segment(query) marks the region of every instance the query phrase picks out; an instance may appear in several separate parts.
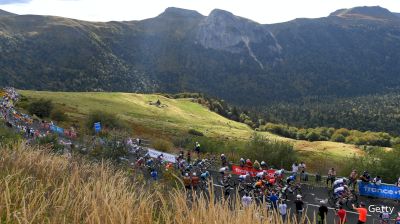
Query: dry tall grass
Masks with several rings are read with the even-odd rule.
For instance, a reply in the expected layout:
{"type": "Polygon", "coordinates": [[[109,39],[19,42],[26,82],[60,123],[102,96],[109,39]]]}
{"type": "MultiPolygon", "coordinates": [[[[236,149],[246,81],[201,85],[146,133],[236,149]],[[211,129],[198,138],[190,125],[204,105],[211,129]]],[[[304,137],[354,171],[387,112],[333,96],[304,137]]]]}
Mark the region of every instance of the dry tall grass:
{"type": "MultiPolygon", "coordinates": [[[[117,170],[107,163],[95,164],[79,159],[72,159],[57,155],[50,154],[45,150],[34,149],[20,145],[0,149],[1,162],[0,167],[0,187],[1,191],[0,200],[0,223],[155,223],[199,223],[227,224],[282,223],[276,215],[267,213],[262,207],[253,205],[249,208],[238,207],[234,208],[225,201],[211,199],[207,200],[203,197],[197,197],[178,190],[165,191],[165,187],[139,181],[133,181],[125,172],[117,170]],[[195,199],[188,201],[188,196],[195,199]]],[[[238,198],[236,204],[240,204],[238,198]]]]}

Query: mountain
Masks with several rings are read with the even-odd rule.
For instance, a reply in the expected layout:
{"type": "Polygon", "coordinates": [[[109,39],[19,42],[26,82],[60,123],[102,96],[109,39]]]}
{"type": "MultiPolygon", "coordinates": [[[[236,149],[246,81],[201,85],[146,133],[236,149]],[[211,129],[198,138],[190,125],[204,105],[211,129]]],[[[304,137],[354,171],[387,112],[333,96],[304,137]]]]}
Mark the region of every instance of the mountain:
{"type": "Polygon", "coordinates": [[[75,91],[181,92],[203,92],[209,95],[222,98],[232,103],[244,105],[263,105],[276,101],[293,101],[305,97],[347,97],[389,92],[398,90],[400,86],[400,16],[380,7],[357,7],[338,10],[323,18],[313,19],[297,19],[283,23],[264,25],[219,9],[213,10],[208,16],[204,16],[195,11],[176,8],[168,8],[157,17],[140,21],[96,23],[58,17],[30,15],[0,16],[0,84],[29,89],[75,91]]]}
{"type": "Polygon", "coordinates": [[[0,9],[0,16],[14,16],[18,14],[14,14],[0,9]]]}

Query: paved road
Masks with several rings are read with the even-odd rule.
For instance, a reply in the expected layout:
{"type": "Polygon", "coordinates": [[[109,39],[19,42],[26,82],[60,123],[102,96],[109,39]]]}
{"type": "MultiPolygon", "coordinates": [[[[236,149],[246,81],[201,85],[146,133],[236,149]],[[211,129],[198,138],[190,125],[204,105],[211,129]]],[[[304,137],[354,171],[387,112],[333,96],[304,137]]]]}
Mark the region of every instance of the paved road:
{"type": "MultiPolygon", "coordinates": [[[[305,195],[304,201],[306,205],[306,209],[308,217],[312,220],[316,216],[321,200],[327,200],[328,196],[328,189],[324,187],[315,187],[308,185],[302,185],[302,190],[304,197],[305,195]]],[[[394,219],[399,211],[400,213],[400,203],[390,200],[375,199],[371,198],[364,197],[360,197],[358,201],[363,201],[369,209],[375,208],[378,206],[389,206],[390,208],[394,208],[392,215],[394,219]]],[[[338,219],[335,212],[334,208],[328,206],[329,210],[327,220],[327,224],[331,224],[338,223],[338,219]]],[[[358,214],[354,211],[345,208],[347,211],[347,215],[348,223],[357,223],[358,218],[358,214]]],[[[377,219],[379,213],[375,213],[369,212],[367,222],[367,224],[372,224],[379,223],[377,219]]],[[[287,203],[291,211],[295,211],[294,196],[289,196],[287,203]]],[[[214,184],[216,194],[217,197],[221,197],[222,186],[218,184],[214,184]]],[[[214,183],[217,183],[216,177],[219,173],[212,173],[214,183]]]]}

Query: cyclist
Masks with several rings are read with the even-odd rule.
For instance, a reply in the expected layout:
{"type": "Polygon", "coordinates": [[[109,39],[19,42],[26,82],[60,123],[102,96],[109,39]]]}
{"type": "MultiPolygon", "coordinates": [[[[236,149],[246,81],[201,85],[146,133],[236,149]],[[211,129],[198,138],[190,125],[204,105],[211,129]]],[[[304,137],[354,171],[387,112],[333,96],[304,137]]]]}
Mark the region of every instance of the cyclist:
{"type": "Polygon", "coordinates": [[[296,179],[294,175],[290,175],[292,176],[287,177],[286,182],[288,185],[292,185],[295,181],[296,179]]]}
{"type": "Polygon", "coordinates": [[[221,177],[224,177],[226,172],[229,171],[229,168],[226,166],[222,167],[219,169],[219,173],[223,176],[221,177]]]}
{"type": "Polygon", "coordinates": [[[206,181],[210,176],[209,171],[206,171],[202,173],[201,174],[200,176],[201,180],[206,181]]]}
{"type": "Polygon", "coordinates": [[[185,173],[183,179],[184,184],[185,188],[190,188],[191,184],[191,179],[188,173],[185,173]]]}
{"type": "Polygon", "coordinates": [[[263,186],[263,181],[261,180],[260,180],[256,181],[256,183],[254,184],[254,188],[262,188],[263,186]]]}
{"type": "Polygon", "coordinates": [[[154,168],[151,172],[151,177],[154,179],[152,180],[157,180],[158,178],[158,173],[154,168]]]}
{"type": "Polygon", "coordinates": [[[141,167],[142,166],[144,162],[144,158],[142,157],[141,157],[136,161],[136,165],[139,167],[141,167]]]}
{"type": "Polygon", "coordinates": [[[249,173],[244,174],[246,175],[239,175],[238,179],[239,179],[240,182],[249,182],[251,178],[251,177],[249,173]]]}
{"type": "Polygon", "coordinates": [[[276,179],[280,179],[280,181],[283,177],[284,173],[284,169],[283,168],[274,172],[276,173],[274,174],[276,178],[276,179]]]}
{"type": "Polygon", "coordinates": [[[192,176],[191,180],[192,178],[192,186],[193,188],[197,188],[198,185],[200,180],[199,179],[199,178],[196,173],[193,173],[192,176]]]}
{"type": "Polygon", "coordinates": [[[263,161],[259,164],[261,165],[261,169],[265,170],[268,169],[267,163],[264,161],[263,161]]]}
{"type": "Polygon", "coordinates": [[[153,158],[152,160],[151,158],[147,160],[146,163],[147,166],[150,167],[152,166],[154,161],[153,162],[153,158]]]}
{"type": "Polygon", "coordinates": [[[246,163],[245,159],[243,158],[242,157],[239,161],[239,163],[240,167],[244,167],[246,163]]]}
{"type": "Polygon", "coordinates": [[[247,159],[246,161],[246,165],[248,168],[252,168],[253,166],[253,164],[250,159],[247,159]]]}
{"type": "Polygon", "coordinates": [[[400,224],[400,212],[398,212],[398,216],[395,220],[395,224],[400,224]]]}
{"type": "Polygon", "coordinates": [[[334,189],[338,187],[340,187],[346,185],[347,181],[347,179],[345,178],[339,178],[341,179],[336,179],[338,180],[334,181],[333,186],[334,189]]]}
{"type": "Polygon", "coordinates": [[[227,167],[227,159],[225,155],[226,154],[221,154],[220,158],[221,160],[221,166],[225,167],[226,165],[227,167]]]}
{"type": "Polygon", "coordinates": [[[256,175],[256,178],[259,180],[263,180],[265,178],[266,174],[266,172],[264,171],[260,171],[262,172],[258,172],[256,175]]]}

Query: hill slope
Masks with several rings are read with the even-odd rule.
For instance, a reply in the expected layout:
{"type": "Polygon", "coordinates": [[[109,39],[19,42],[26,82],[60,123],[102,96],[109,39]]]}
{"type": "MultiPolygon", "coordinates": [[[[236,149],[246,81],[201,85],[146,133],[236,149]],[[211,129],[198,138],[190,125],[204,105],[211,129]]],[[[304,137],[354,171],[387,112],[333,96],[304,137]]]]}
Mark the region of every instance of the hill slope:
{"type": "MultiPolygon", "coordinates": [[[[19,91],[29,99],[38,99],[42,98],[51,100],[77,122],[82,121],[91,110],[99,110],[117,114],[132,126],[135,135],[141,135],[149,138],[156,139],[162,137],[173,137],[187,135],[188,129],[194,129],[203,132],[206,137],[239,143],[248,141],[254,132],[251,128],[244,124],[229,120],[188,99],[172,99],[166,98],[160,95],[148,94],[114,93],[76,93],[54,92],[28,91],[19,91]],[[150,102],[155,102],[159,99],[162,106],[158,107],[150,104],[150,102]]],[[[303,153],[304,157],[309,158],[328,158],[331,162],[346,157],[363,154],[361,150],[352,145],[340,143],[323,141],[313,142],[294,140],[281,137],[265,132],[256,132],[272,140],[285,141],[293,143],[295,148],[303,153]]]]}
{"type": "Polygon", "coordinates": [[[57,17],[26,15],[0,16],[0,50],[5,53],[0,55],[0,85],[5,85],[32,89],[66,91],[96,91],[153,92],[203,92],[237,104],[258,105],[281,100],[293,100],[306,96],[326,96],[343,97],[385,92],[399,89],[400,79],[398,75],[400,53],[400,16],[380,7],[358,7],[339,10],[324,18],[312,19],[299,19],[279,24],[263,25],[222,10],[214,10],[206,17],[194,11],[174,8],[169,8],[157,17],[140,21],[96,23],[57,17]]]}

